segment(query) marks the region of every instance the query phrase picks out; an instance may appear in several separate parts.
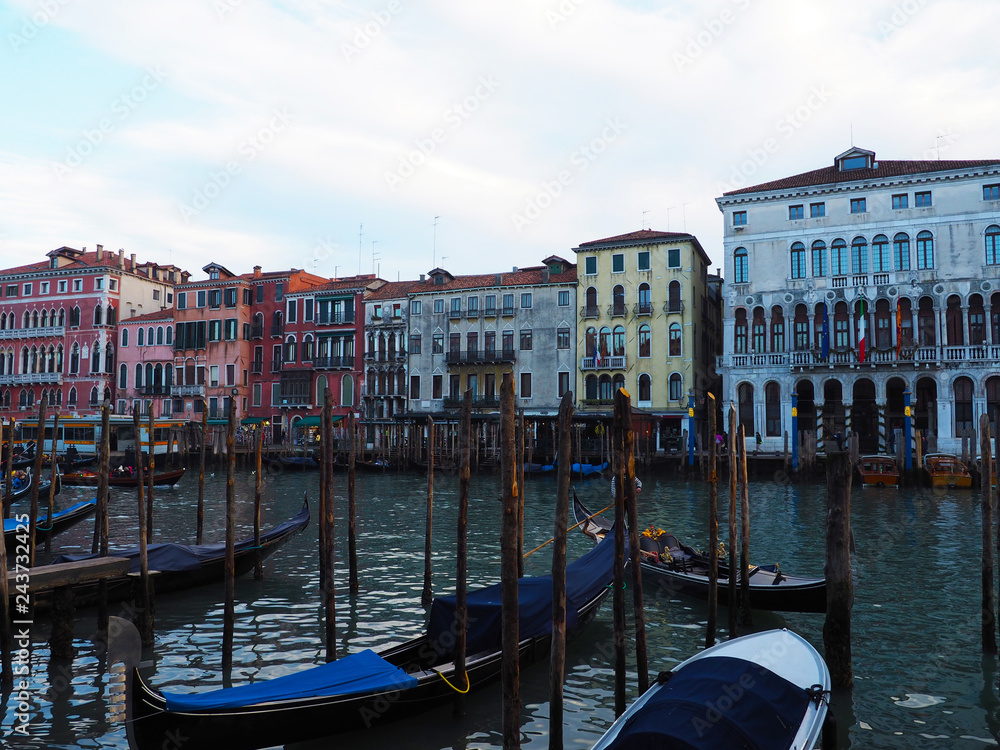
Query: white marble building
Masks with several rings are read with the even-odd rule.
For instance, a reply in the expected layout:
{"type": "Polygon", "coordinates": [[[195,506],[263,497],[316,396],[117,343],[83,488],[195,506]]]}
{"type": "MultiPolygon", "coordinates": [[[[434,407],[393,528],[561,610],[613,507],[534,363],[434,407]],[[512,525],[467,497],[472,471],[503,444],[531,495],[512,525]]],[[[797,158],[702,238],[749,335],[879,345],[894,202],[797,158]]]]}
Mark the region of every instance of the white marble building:
{"type": "Polygon", "coordinates": [[[963,432],[977,424],[980,414],[1000,415],[1000,159],[960,161],[880,161],[872,151],[853,147],[820,169],[724,194],[716,200],[725,222],[724,353],[720,360],[724,398],[735,402],[749,437],[760,432],[763,450],[782,450],[785,432],[792,433],[792,393],[798,394],[798,430],[817,430],[819,435],[858,432],[863,452],[891,450],[904,422],[904,393],[911,397],[913,424],[928,436],[928,449],[958,452],[963,432]],[[866,356],[859,357],[863,337],[866,356]]]}

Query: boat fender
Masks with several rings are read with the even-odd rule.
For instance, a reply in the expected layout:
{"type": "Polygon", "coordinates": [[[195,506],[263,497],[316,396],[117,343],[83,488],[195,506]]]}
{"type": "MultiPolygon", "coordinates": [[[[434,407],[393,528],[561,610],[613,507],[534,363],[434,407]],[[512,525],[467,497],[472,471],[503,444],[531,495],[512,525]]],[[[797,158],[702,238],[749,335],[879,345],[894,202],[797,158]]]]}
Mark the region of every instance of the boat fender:
{"type": "Polygon", "coordinates": [[[781,581],[785,580],[785,578],[780,571],[780,564],[776,563],[774,567],[775,573],[775,577],[771,585],[778,585],[781,581]]]}
{"type": "Polygon", "coordinates": [[[672,678],[674,673],[669,670],[664,671],[660,671],[657,676],[656,680],[656,684],[665,684],[672,678]]]}

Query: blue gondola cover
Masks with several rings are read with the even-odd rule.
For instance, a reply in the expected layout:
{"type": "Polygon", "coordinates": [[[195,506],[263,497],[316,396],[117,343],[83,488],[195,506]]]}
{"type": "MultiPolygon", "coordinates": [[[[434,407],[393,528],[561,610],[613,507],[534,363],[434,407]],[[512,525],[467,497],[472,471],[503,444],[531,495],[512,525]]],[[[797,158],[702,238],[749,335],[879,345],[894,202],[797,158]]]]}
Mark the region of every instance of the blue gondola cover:
{"type": "Polygon", "coordinates": [[[707,657],[692,663],[680,671],[626,722],[607,750],[770,750],[789,747],[805,715],[810,699],[803,689],[758,664],[730,657],[707,657]]]}
{"type": "Polygon", "coordinates": [[[220,709],[233,709],[268,702],[308,697],[344,695],[405,689],[416,686],[418,679],[386,661],[369,648],[333,662],[280,677],[256,683],[202,693],[186,694],[163,692],[168,711],[190,711],[220,709]]]}
{"type": "MultiPolygon", "coordinates": [[[[577,610],[612,582],[614,557],[613,534],[575,562],[567,566],[567,628],[575,626],[577,610]]],[[[498,650],[501,642],[501,584],[494,585],[467,593],[468,615],[467,654],[498,650]]],[[[519,579],[519,639],[537,637],[551,633],[552,615],[552,579],[550,575],[519,579]]],[[[430,643],[439,644],[441,653],[450,653],[454,644],[453,627],[456,600],[454,595],[434,599],[427,631],[430,643]]]]}

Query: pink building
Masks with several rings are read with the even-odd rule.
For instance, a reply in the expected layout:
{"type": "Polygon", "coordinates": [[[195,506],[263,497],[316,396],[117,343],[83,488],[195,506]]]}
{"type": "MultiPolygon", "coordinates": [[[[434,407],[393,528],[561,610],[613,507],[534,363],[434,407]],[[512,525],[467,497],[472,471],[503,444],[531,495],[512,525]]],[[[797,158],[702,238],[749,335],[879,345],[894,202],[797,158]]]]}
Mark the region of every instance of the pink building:
{"type": "Polygon", "coordinates": [[[172,416],[174,411],[171,390],[173,383],[174,357],[174,316],[172,310],[163,310],[118,321],[118,368],[116,388],[116,413],[131,414],[137,407],[142,415],[148,415],[152,408],[154,416],[172,416]]]}

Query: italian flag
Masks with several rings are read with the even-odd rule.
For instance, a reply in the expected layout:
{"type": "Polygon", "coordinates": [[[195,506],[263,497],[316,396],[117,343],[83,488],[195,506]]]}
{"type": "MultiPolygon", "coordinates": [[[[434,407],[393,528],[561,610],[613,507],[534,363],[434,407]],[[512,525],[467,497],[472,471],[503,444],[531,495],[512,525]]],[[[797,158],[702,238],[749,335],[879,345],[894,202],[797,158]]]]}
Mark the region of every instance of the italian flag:
{"type": "Polygon", "coordinates": [[[862,298],[860,304],[860,312],[858,320],[858,357],[860,362],[864,362],[866,358],[865,317],[866,308],[864,298],[862,298]]]}

